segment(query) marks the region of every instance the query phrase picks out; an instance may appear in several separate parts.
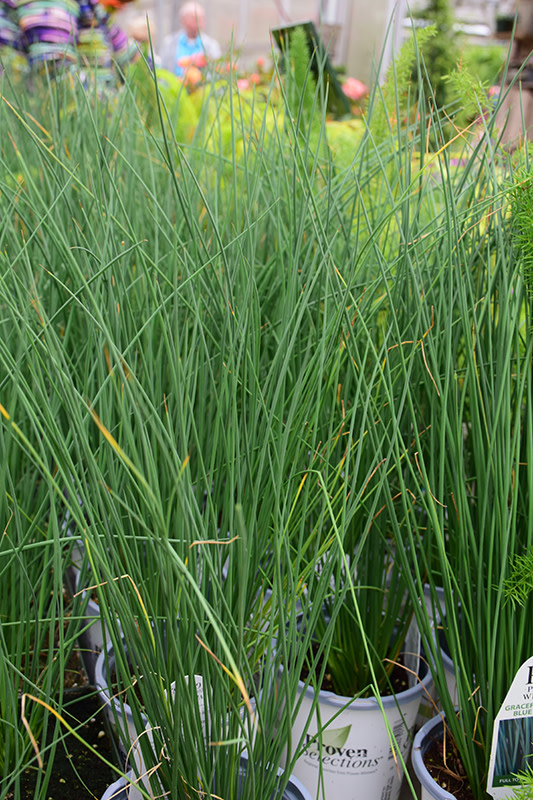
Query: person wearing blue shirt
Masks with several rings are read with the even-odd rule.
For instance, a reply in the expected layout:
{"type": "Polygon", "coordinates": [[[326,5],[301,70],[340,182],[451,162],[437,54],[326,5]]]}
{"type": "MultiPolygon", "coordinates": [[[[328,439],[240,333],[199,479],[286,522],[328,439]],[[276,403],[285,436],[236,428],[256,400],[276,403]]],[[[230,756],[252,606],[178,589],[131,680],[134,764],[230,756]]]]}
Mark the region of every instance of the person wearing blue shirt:
{"type": "Polygon", "coordinates": [[[217,41],[203,33],[203,28],[205,24],[205,13],[201,4],[196,2],[187,2],[180,8],[180,28],[177,32],[166,37],[159,54],[161,67],[180,77],[184,75],[188,66],[193,65],[201,69],[209,62],[221,58],[221,48],[217,41]]]}

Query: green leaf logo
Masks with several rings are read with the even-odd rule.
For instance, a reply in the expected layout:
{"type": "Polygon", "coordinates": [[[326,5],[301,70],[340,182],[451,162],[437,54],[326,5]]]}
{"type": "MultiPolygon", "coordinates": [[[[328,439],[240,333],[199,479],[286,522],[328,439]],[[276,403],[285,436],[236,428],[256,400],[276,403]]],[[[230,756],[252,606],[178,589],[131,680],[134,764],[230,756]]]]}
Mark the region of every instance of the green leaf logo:
{"type": "Polygon", "coordinates": [[[349,725],[344,727],[336,729],[331,729],[329,728],[324,731],[322,735],[322,742],[323,746],[342,747],[345,745],[353,725],[349,725]]]}

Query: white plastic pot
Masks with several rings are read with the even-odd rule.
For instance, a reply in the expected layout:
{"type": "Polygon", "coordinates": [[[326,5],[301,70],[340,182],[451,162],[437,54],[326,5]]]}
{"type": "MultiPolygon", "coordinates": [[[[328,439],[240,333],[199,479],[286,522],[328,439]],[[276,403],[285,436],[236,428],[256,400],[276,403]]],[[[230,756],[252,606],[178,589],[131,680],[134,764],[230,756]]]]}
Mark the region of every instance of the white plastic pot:
{"type": "MultiPolygon", "coordinates": [[[[96,660],[95,669],[95,684],[99,698],[102,704],[112,732],[116,739],[119,753],[125,765],[129,762],[133,763],[139,750],[138,739],[139,734],[136,728],[132,711],[129,705],[122,699],[112,694],[110,676],[115,666],[115,657],[113,647],[111,643],[105,652],[100,652],[96,660]]],[[[147,720],[143,719],[142,726],[144,730],[147,720]]]]}
{"type": "MultiPolygon", "coordinates": [[[[135,800],[136,797],[141,797],[140,793],[130,782],[135,780],[132,771],[128,775],[129,780],[121,778],[108,787],[101,800],[135,800]]],[[[296,777],[291,776],[284,791],[280,794],[277,793],[272,796],[271,800],[313,800],[312,796],[296,777]]],[[[241,773],[244,774],[247,763],[247,758],[243,756],[241,760],[241,773]]],[[[277,772],[280,776],[284,773],[282,769],[277,772]]],[[[239,793],[238,800],[247,800],[241,797],[239,793]]]]}
{"type": "MultiPolygon", "coordinates": [[[[104,622],[103,624],[99,605],[92,597],[87,598],[81,579],[82,572],[78,570],[75,576],[75,583],[74,588],[76,593],[81,593],[82,600],[86,602],[82,630],[78,638],[81,656],[91,685],[96,685],[96,664],[98,657],[109,641],[109,636],[106,637],[104,622]]],[[[87,581],[87,572],[83,581],[87,581]]]]}
{"type": "MultiPolygon", "coordinates": [[[[455,705],[457,694],[457,680],[453,662],[446,650],[444,646],[444,639],[442,632],[437,637],[437,641],[440,645],[438,658],[440,658],[445,675],[447,691],[455,705]]],[[[442,706],[438,692],[434,683],[432,682],[429,695],[423,695],[420,706],[417,723],[417,728],[421,728],[427,721],[433,718],[437,710],[442,710],[442,706]]]]}
{"type": "MultiPolygon", "coordinates": [[[[67,586],[73,594],[75,590],[76,579],[81,571],[85,557],[85,550],[81,540],[75,540],[71,548],[69,560],[65,568],[65,577],[67,586]]],[[[67,535],[71,536],[70,532],[67,530],[67,535]]]]}
{"type": "Polygon", "coordinates": [[[421,800],[455,800],[454,795],[442,788],[433,778],[425,766],[424,759],[425,754],[433,742],[442,740],[443,732],[443,720],[441,716],[437,715],[430,720],[419,730],[414,739],[411,757],[411,761],[413,770],[421,785],[421,800]]]}
{"type": "Polygon", "coordinates": [[[423,595],[424,603],[428,616],[432,621],[433,628],[437,628],[445,615],[445,602],[444,589],[439,586],[434,587],[434,594],[436,601],[436,608],[433,606],[430,585],[426,583],[424,586],[424,591],[423,595]]]}
{"type": "MultiPolygon", "coordinates": [[[[101,620],[101,614],[99,604],[89,596],[85,590],[91,582],[84,543],[78,538],[73,544],[70,561],[65,574],[67,584],[73,595],[80,595],[84,609],[81,625],[82,631],[78,637],[78,643],[85,670],[91,685],[95,685],[95,669],[98,656],[110,638],[105,636],[105,627],[101,620]]],[[[72,536],[69,530],[67,530],[67,535],[72,536]]]]}
{"type": "MultiPolygon", "coordinates": [[[[445,616],[444,591],[442,587],[435,587],[435,597],[438,605],[434,609],[431,599],[431,592],[429,584],[425,584],[423,599],[428,615],[432,620],[432,625],[439,648],[439,656],[444,669],[448,693],[455,704],[457,688],[455,671],[453,662],[446,650],[444,637],[440,625],[445,616]]],[[[436,710],[441,710],[442,706],[434,683],[431,690],[431,696],[422,697],[417,724],[418,729],[435,715],[436,710]]]]}
{"type": "MultiPolygon", "coordinates": [[[[75,576],[80,570],[86,558],[85,546],[82,540],[78,536],[76,529],[77,527],[75,521],[71,519],[70,511],[67,509],[61,524],[61,528],[64,534],[74,540],[71,548],[69,561],[65,569],[65,575],[69,589],[74,592],[75,576]]],[[[77,499],[78,504],[82,507],[82,501],[78,494],[77,499]]],[[[65,489],[65,496],[69,498],[69,491],[65,489]]]]}
{"type": "MultiPolygon", "coordinates": [[[[397,755],[399,750],[405,763],[408,757],[421,699],[431,686],[431,676],[425,661],[420,657],[418,668],[419,677],[410,688],[395,695],[380,698],[356,699],[340,696],[328,691],[319,691],[319,718],[315,712],[304,738],[309,744],[294,766],[293,773],[306,787],[316,800],[360,800],[365,797],[374,800],[398,800],[404,773],[397,755]],[[395,754],[391,747],[389,731],[393,733],[396,743],[395,754]]],[[[304,695],[293,726],[293,743],[301,739],[315,702],[315,690],[300,683],[301,691],[304,695]]]]}

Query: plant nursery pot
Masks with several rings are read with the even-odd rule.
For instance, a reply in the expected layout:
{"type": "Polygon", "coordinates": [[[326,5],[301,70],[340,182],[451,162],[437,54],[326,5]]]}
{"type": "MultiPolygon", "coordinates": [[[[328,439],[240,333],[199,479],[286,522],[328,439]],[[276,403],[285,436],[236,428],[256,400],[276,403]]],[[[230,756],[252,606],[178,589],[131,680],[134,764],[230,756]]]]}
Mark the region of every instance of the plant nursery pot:
{"type": "MultiPolygon", "coordinates": [[[[424,694],[420,704],[416,727],[419,728],[429,720],[433,718],[436,711],[442,708],[438,692],[433,682],[432,682],[429,693],[429,695],[424,694]]],[[[457,690],[457,681],[453,661],[444,649],[440,649],[440,655],[445,671],[447,690],[451,698],[455,701],[457,690]]]]}
{"type": "Polygon", "coordinates": [[[102,650],[105,642],[104,631],[100,617],[100,609],[98,603],[91,597],[87,600],[83,584],[87,582],[87,558],[84,544],[67,526],[69,519],[69,512],[67,512],[63,526],[67,535],[73,539],[73,543],[70,553],[70,559],[65,571],[65,579],[68,586],[73,595],[82,593],[82,600],[86,603],[82,625],[82,632],[78,638],[79,647],[87,676],[91,685],[95,685],[95,669],[97,657],[102,650]],[[82,583],[81,577],[82,572],[85,576],[82,583]]]}
{"type": "MultiPolygon", "coordinates": [[[[306,734],[308,746],[296,762],[293,773],[306,787],[317,800],[360,800],[367,797],[373,800],[398,800],[404,773],[398,759],[392,752],[386,723],[380,705],[381,704],[404,762],[408,757],[421,699],[430,689],[432,680],[428,667],[423,658],[418,658],[418,677],[409,688],[394,695],[381,697],[379,703],[376,698],[354,699],[337,695],[329,691],[319,691],[320,725],[315,714],[306,734]],[[316,733],[335,716],[334,722],[323,730],[320,744],[316,733]],[[319,773],[322,766],[322,781],[319,773]]],[[[315,689],[300,682],[300,688],[304,695],[293,726],[293,741],[300,740],[315,701],[315,689]]]]}
{"type": "MultiPolygon", "coordinates": [[[[140,776],[138,784],[129,788],[128,800],[144,800],[144,795],[140,790],[141,786],[148,795],[152,796],[153,788],[148,777],[149,771],[146,767],[140,747],[131,747],[130,763],[136,774],[140,776]]],[[[205,710],[204,683],[201,675],[194,675],[194,681],[198,702],[198,708],[202,723],[204,738],[207,742],[210,738],[207,729],[209,724],[206,719],[205,710]]],[[[153,731],[154,721],[147,721],[145,731],[146,739],[154,750],[153,731]]],[[[296,795],[283,793],[283,797],[289,800],[296,800],[300,797],[307,798],[307,793],[300,786],[300,794],[296,795]]],[[[244,752],[241,757],[241,775],[245,771],[248,761],[248,756],[244,752]]],[[[175,697],[176,685],[174,681],[170,686],[171,697],[175,697]]],[[[163,796],[166,794],[161,786],[155,796],[163,796]]],[[[284,770],[279,770],[277,774],[282,775],[284,770]]],[[[217,796],[216,787],[212,797],[217,796]]],[[[275,794],[271,796],[273,800],[279,795],[275,794]]],[[[255,700],[251,698],[252,706],[255,700]]],[[[243,794],[240,790],[238,797],[243,794]]],[[[222,732],[222,738],[224,738],[224,732],[222,732]]],[[[295,784],[299,784],[296,779],[295,784]]],[[[156,727],[158,727],[156,719],[156,727]]]]}
{"type": "MultiPolygon", "coordinates": [[[[442,631],[437,631],[436,638],[439,645],[439,657],[444,668],[447,688],[447,692],[455,704],[457,692],[457,680],[453,661],[447,652],[445,640],[442,631]]],[[[429,695],[424,694],[421,700],[417,722],[417,729],[434,717],[436,712],[442,709],[442,705],[440,699],[438,691],[434,683],[432,682],[429,695]]]]}
{"type": "MultiPolygon", "coordinates": [[[[131,766],[137,764],[138,771],[141,771],[142,758],[141,749],[138,743],[139,734],[144,732],[144,728],[150,730],[149,722],[145,715],[141,715],[143,730],[139,732],[135,725],[132,709],[125,700],[123,691],[120,698],[112,693],[112,676],[115,670],[116,658],[113,643],[109,642],[108,646],[98,654],[95,667],[95,685],[101,705],[103,706],[108,723],[117,740],[117,745],[123,764],[131,766]]],[[[196,688],[199,695],[203,695],[203,683],[202,677],[197,675],[195,678],[196,688]]],[[[123,647],[127,658],[128,654],[128,647],[126,641],[122,638],[123,647]]],[[[203,696],[199,700],[203,709],[203,696]]],[[[175,684],[171,683],[171,689],[173,693],[175,684]]],[[[255,700],[251,698],[252,706],[255,700]]]]}
{"type": "Polygon", "coordinates": [[[100,702],[104,708],[105,714],[111,730],[117,741],[118,750],[124,765],[136,757],[138,733],[135,726],[133,714],[129,705],[112,694],[110,675],[114,672],[115,660],[113,645],[109,644],[106,652],[100,652],[96,660],[95,669],[95,684],[100,702]]]}
{"type": "MultiPolygon", "coordinates": [[[[65,535],[72,539],[72,544],[70,548],[70,554],[69,561],[65,570],[65,577],[70,590],[74,592],[76,576],[81,569],[86,558],[86,553],[85,546],[76,529],[76,522],[71,518],[70,511],[67,509],[61,524],[61,529],[65,535]]],[[[77,502],[82,507],[82,502],[78,495],[77,502]]],[[[69,499],[69,492],[65,489],[65,496],[69,499]]]]}
{"type": "Polygon", "coordinates": [[[424,757],[430,747],[434,742],[442,740],[444,727],[442,716],[437,715],[423,725],[417,733],[414,740],[411,755],[411,761],[413,770],[421,785],[421,800],[456,800],[456,797],[437,783],[428,770],[424,761],[424,757]]]}
{"type": "MultiPolygon", "coordinates": [[[[141,798],[141,793],[123,777],[108,787],[101,800],[136,800],[136,798],[141,798]]],[[[297,778],[291,776],[286,787],[282,793],[276,793],[272,795],[271,800],[313,800],[312,796],[297,778]]],[[[247,763],[248,759],[244,756],[241,760],[241,774],[245,773],[247,763]]],[[[242,791],[238,792],[238,800],[249,800],[249,798],[241,798],[242,791]]],[[[134,780],[134,776],[132,772],[127,774],[130,780],[134,780]]],[[[282,775],[284,770],[279,770],[277,774],[282,775]]]]}
{"type": "MultiPolygon", "coordinates": [[[[117,745],[120,756],[124,765],[135,766],[140,774],[144,771],[141,749],[138,743],[140,733],[135,726],[133,713],[130,706],[124,701],[113,695],[110,686],[112,682],[109,676],[113,674],[116,662],[113,644],[109,644],[106,652],[101,652],[97,658],[95,670],[95,684],[100,701],[104,708],[108,723],[117,740],[117,745]]],[[[143,713],[142,718],[143,728],[147,729],[149,738],[151,727],[148,720],[143,713]]],[[[129,790],[132,800],[137,800],[141,798],[141,794],[133,788],[129,790]]],[[[203,684],[200,676],[195,676],[199,681],[197,685],[197,691],[203,693],[203,684]]],[[[127,655],[127,646],[124,641],[124,645],[127,655]]],[[[203,697],[201,701],[203,707],[203,697]]]]}
{"type": "MultiPolygon", "coordinates": [[[[73,593],[75,590],[76,579],[79,574],[83,564],[85,556],[85,552],[84,547],[80,540],[75,540],[71,547],[69,560],[65,570],[65,579],[68,586],[73,593]]],[[[72,533],[67,529],[66,534],[71,537],[74,538],[72,533]]]]}
{"type": "MultiPolygon", "coordinates": [[[[445,671],[448,694],[455,700],[457,688],[454,664],[446,648],[445,638],[440,626],[445,617],[444,591],[442,587],[435,587],[436,608],[432,604],[430,588],[427,583],[424,588],[423,598],[427,613],[432,621],[432,625],[437,640],[439,656],[442,662],[445,671]]],[[[424,695],[422,698],[416,727],[420,728],[426,722],[434,717],[436,711],[441,709],[440,701],[437,690],[433,683],[430,696],[424,695]]]]}
{"type": "MultiPolygon", "coordinates": [[[[82,626],[82,631],[78,637],[80,653],[91,685],[96,685],[96,664],[98,657],[109,640],[105,633],[105,626],[101,619],[99,604],[91,597],[87,598],[87,594],[84,590],[81,579],[82,572],[78,570],[75,576],[74,592],[81,593],[82,599],[86,604],[82,626]]],[[[83,582],[87,582],[86,576],[83,582]]]]}
{"type": "Polygon", "coordinates": [[[427,613],[432,620],[434,627],[438,627],[438,626],[445,614],[444,589],[438,586],[434,588],[434,594],[436,602],[436,606],[434,609],[431,594],[431,589],[429,584],[425,584],[424,587],[423,598],[427,613]]]}

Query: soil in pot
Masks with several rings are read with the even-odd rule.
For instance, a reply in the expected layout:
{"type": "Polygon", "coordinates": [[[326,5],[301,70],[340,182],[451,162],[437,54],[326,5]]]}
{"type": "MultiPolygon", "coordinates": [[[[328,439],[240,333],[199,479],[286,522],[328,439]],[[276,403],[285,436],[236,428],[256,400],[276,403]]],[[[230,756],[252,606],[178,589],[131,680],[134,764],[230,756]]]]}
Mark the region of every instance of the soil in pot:
{"type": "MultiPolygon", "coordinates": [[[[407,690],[409,687],[409,673],[405,668],[401,655],[395,663],[389,676],[391,684],[392,692],[387,688],[383,690],[383,695],[394,694],[407,690]]],[[[322,683],[320,687],[322,691],[336,692],[332,682],[331,678],[326,669],[322,683]]],[[[305,681],[309,674],[308,666],[304,663],[301,673],[301,680],[305,681]]],[[[323,659],[319,657],[315,672],[319,675],[322,668],[323,659]]],[[[312,646],[313,652],[313,661],[319,647],[317,643],[312,646]]]]}
{"type": "MultiPolygon", "coordinates": [[[[101,797],[108,785],[116,779],[116,774],[89,750],[87,746],[69,734],[58,745],[55,753],[53,773],[46,792],[46,800],[92,800],[96,797],[101,797]]],[[[91,745],[109,762],[117,763],[115,747],[108,731],[98,698],[91,687],[71,693],[65,705],[63,715],[78,732],[85,742],[91,745]]],[[[22,774],[20,785],[20,800],[34,800],[40,796],[36,794],[37,776],[37,768],[29,768],[22,774]]],[[[12,800],[14,795],[10,792],[5,800],[12,800]]]]}
{"type": "MultiPolygon", "coordinates": [[[[68,588],[63,585],[63,601],[66,612],[62,623],[58,621],[52,636],[46,638],[41,644],[41,648],[38,654],[32,649],[27,654],[22,656],[21,663],[21,670],[25,674],[30,664],[38,657],[39,673],[43,674],[48,667],[50,660],[50,651],[47,646],[51,647],[55,659],[61,647],[60,628],[63,624],[64,636],[69,637],[70,616],[72,612],[72,597],[68,588]]],[[[79,689],[88,686],[88,680],[79,649],[75,647],[71,652],[65,664],[63,676],[63,684],[66,689],[79,689]]],[[[19,686],[19,692],[25,691],[22,679],[19,686]]]]}
{"type": "Polygon", "coordinates": [[[461,760],[454,743],[448,735],[445,743],[442,738],[436,739],[430,744],[423,757],[424,763],[429,773],[439,786],[453,795],[459,800],[475,800],[472,792],[461,760]]]}
{"type": "MultiPolygon", "coordinates": [[[[64,688],[62,716],[79,732],[85,743],[68,733],[55,750],[52,775],[46,791],[46,800],[92,800],[96,797],[100,797],[109,783],[116,778],[116,774],[88,749],[85,742],[95,748],[107,761],[118,764],[116,747],[109,733],[97,694],[89,684],[79,650],[74,648],[66,662],[63,678],[64,688]]],[[[27,768],[20,779],[20,800],[40,800],[41,794],[37,791],[38,771],[37,766],[27,768]]],[[[42,652],[38,658],[44,669],[47,662],[47,652],[42,652]]],[[[53,648],[60,647],[57,630],[53,648]]],[[[38,747],[44,750],[47,741],[38,741],[38,747]]],[[[11,800],[15,795],[11,792],[6,795],[6,800],[11,800]]],[[[54,725],[50,725],[49,737],[53,735],[54,725]]],[[[48,758],[45,749],[44,759],[48,758]]]]}

